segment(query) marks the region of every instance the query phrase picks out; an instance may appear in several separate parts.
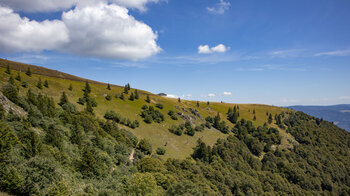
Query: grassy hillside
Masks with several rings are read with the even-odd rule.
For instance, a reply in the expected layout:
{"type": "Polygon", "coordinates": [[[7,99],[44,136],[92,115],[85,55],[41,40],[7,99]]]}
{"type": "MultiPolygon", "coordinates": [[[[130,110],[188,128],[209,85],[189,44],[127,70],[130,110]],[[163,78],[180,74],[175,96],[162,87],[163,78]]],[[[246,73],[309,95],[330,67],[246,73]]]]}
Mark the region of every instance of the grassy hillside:
{"type": "MultiPolygon", "coordinates": [[[[139,90],[139,99],[128,100],[136,90],[114,86],[108,89],[106,84],[72,80],[48,76],[44,74],[51,71],[46,69],[42,72],[38,69],[30,76],[10,68],[10,72],[7,68],[0,68],[0,83],[1,87],[0,100],[0,194],[29,195],[350,195],[350,134],[327,121],[287,109],[263,105],[243,104],[211,103],[170,99],[139,90]],[[172,115],[168,115],[169,110],[174,111],[172,115]],[[115,98],[123,95],[126,99],[115,98]],[[40,80],[43,85],[37,85],[40,80]],[[21,79],[17,77],[19,72],[21,79]]],[[[4,62],[10,66],[12,62],[4,62]]]]}
{"type": "MultiPolygon", "coordinates": [[[[123,92],[124,88],[117,85],[112,85],[110,90],[106,90],[107,84],[92,81],[80,78],[56,71],[41,67],[8,61],[0,59],[0,64],[2,68],[0,68],[0,86],[3,86],[9,80],[9,74],[5,73],[7,65],[11,67],[11,75],[15,78],[19,72],[22,80],[28,82],[28,88],[20,87],[20,94],[24,95],[30,87],[34,93],[41,93],[53,97],[56,103],[58,103],[62,92],[65,91],[70,101],[76,105],[79,110],[83,110],[83,106],[77,104],[78,98],[83,96],[83,89],[86,81],[90,82],[92,91],[91,96],[96,99],[98,106],[95,110],[96,116],[102,119],[107,110],[114,110],[123,116],[132,120],[137,120],[141,123],[139,127],[131,130],[138,138],[149,138],[154,148],[163,147],[166,149],[166,154],[162,157],[167,158],[185,158],[192,152],[199,137],[206,143],[210,145],[214,144],[218,138],[223,138],[228,136],[213,128],[198,132],[193,136],[183,135],[179,137],[168,131],[171,125],[177,125],[182,124],[186,121],[179,117],[179,120],[172,120],[167,114],[169,110],[183,113],[187,116],[197,118],[192,122],[198,125],[205,122],[205,117],[210,116],[215,116],[218,112],[231,128],[233,124],[226,120],[226,114],[229,107],[233,107],[238,104],[240,108],[240,117],[252,121],[254,116],[253,109],[256,113],[256,121],[253,121],[254,125],[262,125],[267,121],[267,117],[266,113],[271,113],[273,116],[289,109],[265,105],[249,104],[211,103],[207,106],[207,102],[200,102],[199,108],[196,101],[189,101],[183,100],[179,103],[177,99],[163,97],[139,90],[141,99],[133,101],[128,100],[128,94],[125,101],[114,96],[123,92]],[[161,123],[146,124],[140,116],[142,105],[154,105],[160,102],[164,107],[161,111],[165,117],[165,121],[161,123]],[[43,81],[47,80],[49,84],[49,88],[40,89],[36,87],[39,78],[43,81]],[[196,117],[190,112],[190,108],[198,110],[203,119],[196,117]],[[30,78],[25,73],[29,66],[33,74],[30,78]],[[106,94],[111,95],[112,99],[108,102],[105,98],[106,94]],[[151,103],[145,101],[147,95],[150,95],[151,103]],[[71,92],[68,89],[71,84],[73,88],[71,92]]],[[[19,87],[21,82],[17,81],[15,82],[19,87]]],[[[132,88],[130,92],[135,91],[132,88]]],[[[288,141],[283,142],[288,144],[288,141]]]]}

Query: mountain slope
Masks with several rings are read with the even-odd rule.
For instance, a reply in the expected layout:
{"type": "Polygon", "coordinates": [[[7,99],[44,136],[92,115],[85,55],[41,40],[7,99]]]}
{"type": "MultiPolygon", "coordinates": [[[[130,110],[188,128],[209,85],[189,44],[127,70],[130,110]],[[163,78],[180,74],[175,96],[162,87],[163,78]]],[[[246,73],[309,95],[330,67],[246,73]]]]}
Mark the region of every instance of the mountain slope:
{"type": "MultiPolygon", "coordinates": [[[[240,118],[252,120],[254,116],[253,111],[256,110],[256,121],[252,121],[254,125],[262,125],[267,121],[267,117],[266,113],[271,113],[273,116],[284,111],[288,111],[288,109],[264,105],[248,104],[210,103],[208,106],[206,102],[200,102],[199,108],[196,101],[190,101],[182,100],[180,104],[177,99],[173,99],[159,96],[139,89],[140,99],[132,101],[128,100],[130,93],[125,96],[125,101],[115,97],[115,95],[121,95],[125,88],[117,85],[111,86],[111,90],[106,89],[107,84],[92,81],[80,78],[56,71],[41,67],[18,63],[10,61],[2,60],[0,66],[5,68],[0,68],[0,87],[7,83],[9,75],[5,73],[7,65],[11,68],[13,77],[17,76],[19,69],[23,81],[28,82],[28,87],[24,88],[20,87],[20,94],[25,95],[29,89],[36,93],[42,93],[54,98],[55,102],[58,103],[62,92],[66,93],[70,101],[77,106],[78,110],[83,110],[83,106],[77,104],[78,99],[84,95],[83,89],[86,81],[89,81],[91,88],[91,96],[96,99],[98,106],[94,110],[97,117],[102,118],[107,110],[114,110],[124,117],[130,119],[131,121],[138,120],[141,124],[138,128],[131,130],[134,134],[140,138],[149,138],[155,149],[159,147],[164,147],[167,152],[163,157],[166,158],[170,157],[175,158],[185,158],[192,152],[198,138],[200,138],[208,144],[213,145],[218,138],[225,138],[226,135],[215,129],[211,129],[196,133],[193,137],[187,135],[177,136],[167,130],[173,125],[177,125],[182,124],[186,121],[178,115],[179,120],[172,120],[167,114],[170,109],[177,113],[182,113],[184,118],[193,118],[193,124],[199,125],[205,122],[206,116],[214,116],[219,112],[221,116],[226,116],[229,107],[233,107],[238,104],[240,108],[240,118]],[[155,106],[156,103],[161,103],[164,108],[160,111],[166,117],[163,123],[156,123],[148,124],[143,122],[143,118],[140,117],[141,109],[143,105],[151,105],[155,106]],[[49,88],[38,89],[36,85],[40,78],[43,81],[47,80],[49,84],[49,88]],[[201,120],[191,112],[191,109],[197,110],[201,117],[201,120]],[[30,78],[25,72],[29,66],[33,74],[30,78]],[[151,103],[145,101],[147,95],[150,95],[151,103]],[[105,99],[105,95],[111,95],[111,101],[105,99]],[[71,92],[68,89],[71,84],[73,88],[71,92]]],[[[232,127],[233,126],[226,118],[222,118],[232,127]]],[[[19,87],[21,82],[15,81],[19,87]]]]}
{"type": "Polygon", "coordinates": [[[115,86],[109,87],[105,84],[69,80],[41,75],[20,73],[20,79],[16,70],[0,68],[0,84],[3,95],[0,107],[0,191],[16,195],[350,195],[350,134],[327,121],[288,109],[263,105],[212,103],[179,100],[161,97],[144,91],[115,86]],[[19,113],[12,110],[24,110],[19,113]]]}
{"type": "Polygon", "coordinates": [[[342,128],[350,132],[350,104],[339,104],[341,105],[325,106],[291,106],[287,107],[297,111],[301,111],[310,115],[320,118],[322,118],[328,121],[332,122],[341,128],[342,128]]]}

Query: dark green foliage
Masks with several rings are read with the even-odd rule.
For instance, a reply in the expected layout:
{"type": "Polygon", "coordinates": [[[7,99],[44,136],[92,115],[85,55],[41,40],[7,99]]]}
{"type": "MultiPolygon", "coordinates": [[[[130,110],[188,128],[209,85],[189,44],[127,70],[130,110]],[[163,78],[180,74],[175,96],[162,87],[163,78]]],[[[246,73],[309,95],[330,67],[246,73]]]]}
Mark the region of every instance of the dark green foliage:
{"type": "Polygon", "coordinates": [[[229,127],[227,126],[225,121],[221,121],[221,118],[219,113],[217,113],[217,114],[214,118],[209,116],[206,119],[206,126],[209,128],[213,127],[217,129],[223,133],[227,134],[229,131],[229,127]]]}
{"type": "Polygon", "coordinates": [[[184,125],[185,127],[185,132],[184,133],[190,136],[194,136],[195,132],[195,129],[194,129],[189,121],[186,121],[184,125]]]}
{"type": "Polygon", "coordinates": [[[253,121],[256,121],[256,116],[254,115],[253,117],[253,121]]]}
{"type": "Polygon", "coordinates": [[[14,85],[9,83],[9,84],[4,85],[1,90],[2,90],[3,94],[10,100],[15,103],[19,103],[19,99],[18,90],[16,86],[14,85]]]}
{"type": "Polygon", "coordinates": [[[22,81],[20,74],[20,72],[17,72],[17,75],[15,79],[18,81],[22,81]]]}
{"type": "Polygon", "coordinates": [[[152,154],[152,146],[149,140],[145,139],[141,139],[138,144],[137,146],[137,150],[138,148],[139,150],[147,155],[148,155],[152,154]]]}
{"type": "Polygon", "coordinates": [[[26,81],[22,81],[21,86],[24,88],[28,88],[28,83],[26,81]]]}
{"type": "Polygon", "coordinates": [[[196,105],[198,106],[196,107],[200,107],[199,101],[198,100],[196,105]]]}
{"type": "Polygon", "coordinates": [[[40,77],[36,85],[37,88],[42,89],[43,87],[41,78],[40,77]]]}
{"type": "Polygon", "coordinates": [[[4,109],[2,104],[0,104],[0,120],[4,118],[5,116],[5,109],[4,109]]]}
{"type": "Polygon", "coordinates": [[[60,102],[59,101],[58,105],[62,106],[67,103],[69,103],[68,98],[65,92],[63,91],[61,95],[60,102]]]}
{"type": "Polygon", "coordinates": [[[271,113],[270,113],[268,117],[268,123],[271,124],[273,119],[271,113]]]}
{"type": "Polygon", "coordinates": [[[184,129],[184,125],[183,124],[179,126],[177,126],[173,125],[173,126],[169,128],[169,130],[170,132],[175,134],[176,135],[181,136],[183,133],[184,129]]]}
{"type": "Polygon", "coordinates": [[[139,95],[137,90],[135,90],[135,99],[139,99],[139,95]]]}
{"type": "Polygon", "coordinates": [[[10,75],[11,73],[10,66],[8,64],[5,71],[5,73],[10,75]]]}
{"type": "Polygon", "coordinates": [[[237,123],[239,115],[239,112],[236,106],[233,107],[235,108],[229,108],[227,114],[228,117],[227,118],[230,122],[235,123],[233,124],[237,123]]]}
{"type": "Polygon", "coordinates": [[[49,84],[47,80],[45,80],[44,83],[44,87],[49,88],[49,84]]]}
{"type": "Polygon", "coordinates": [[[211,102],[207,101],[207,105],[211,104],[209,103],[211,102]]]}
{"type": "Polygon", "coordinates": [[[27,69],[25,74],[30,77],[31,77],[32,73],[30,68],[28,66],[28,69],[27,69]]]}
{"type": "Polygon", "coordinates": [[[166,152],[165,148],[161,147],[158,147],[156,151],[157,154],[160,155],[164,155],[166,152]]]}
{"type": "Polygon", "coordinates": [[[162,109],[163,109],[163,105],[159,103],[157,103],[156,106],[157,108],[162,109]]]}
{"type": "Polygon", "coordinates": [[[127,86],[130,84],[128,84],[124,86],[124,93],[127,94],[128,94],[129,90],[130,90],[130,86],[127,86]]]}
{"type": "Polygon", "coordinates": [[[113,111],[110,110],[106,112],[104,116],[105,119],[115,121],[113,122],[119,123],[123,125],[127,126],[133,129],[134,129],[138,127],[139,127],[139,122],[136,120],[135,119],[132,123],[131,120],[124,118],[119,114],[113,111]]]}
{"type": "Polygon", "coordinates": [[[111,95],[107,94],[105,97],[106,100],[109,101],[112,99],[111,95]]]}
{"type": "Polygon", "coordinates": [[[106,88],[107,90],[111,90],[111,87],[109,83],[108,83],[106,88]]]}
{"type": "Polygon", "coordinates": [[[72,91],[73,89],[73,87],[71,83],[68,88],[69,91],[72,91]]]}
{"type": "Polygon", "coordinates": [[[177,120],[178,120],[178,117],[177,117],[175,112],[173,110],[169,110],[168,115],[172,118],[170,119],[177,120]]]}
{"type": "Polygon", "coordinates": [[[12,76],[10,76],[8,82],[10,84],[15,85],[15,82],[12,76]]]}
{"type": "Polygon", "coordinates": [[[122,100],[125,100],[124,94],[122,92],[119,98],[122,100]]]}
{"type": "Polygon", "coordinates": [[[170,132],[175,134],[176,135],[181,136],[183,132],[184,133],[190,136],[194,136],[196,130],[197,131],[202,131],[204,129],[204,125],[193,127],[189,121],[186,121],[185,123],[178,126],[172,125],[169,129],[170,132]]]}
{"type": "Polygon", "coordinates": [[[146,101],[148,103],[152,102],[151,101],[149,95],[147,95],[146,98],[145,102],[146,101]]]}
{"type": "Polygon", "coordinates": [[[135,98],[134,93],[131,93],[129,97],[130,102],[131,101],[134,101],[135,98]]]}
{"type": "Polygon", "coordinates": [[[178,99],[178,103],[182,102],[181,101],[180,96],[178,99]]]}
{"type": "Polygon", "coordinates": [[[145,122],[151,124],[149,123],[155,122],[160,123],[164,121],[164,115],[158,110],[153,108],[153,106],[149,106],[145,105],[142,108],[141,117],[145,119],[144,120],[145,122]]]}

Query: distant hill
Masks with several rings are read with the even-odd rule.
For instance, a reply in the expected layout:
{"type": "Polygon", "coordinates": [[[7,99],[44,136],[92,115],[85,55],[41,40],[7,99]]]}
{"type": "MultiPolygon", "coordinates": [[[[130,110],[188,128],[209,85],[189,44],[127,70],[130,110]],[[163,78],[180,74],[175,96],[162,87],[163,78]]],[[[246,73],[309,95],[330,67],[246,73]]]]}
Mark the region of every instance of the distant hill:
{"type": "Polygon", "coordinates": [[[346,130],[350,133],[350,104],[339,104],[341,105],[323,106],[300,106],[302,105],[295,106],[291,106],[287,107],[290,108],[294,110],[301,111],[310,115],[320,118],[322,118],[328,121],[334,122],[337,126],[346,130]]]}

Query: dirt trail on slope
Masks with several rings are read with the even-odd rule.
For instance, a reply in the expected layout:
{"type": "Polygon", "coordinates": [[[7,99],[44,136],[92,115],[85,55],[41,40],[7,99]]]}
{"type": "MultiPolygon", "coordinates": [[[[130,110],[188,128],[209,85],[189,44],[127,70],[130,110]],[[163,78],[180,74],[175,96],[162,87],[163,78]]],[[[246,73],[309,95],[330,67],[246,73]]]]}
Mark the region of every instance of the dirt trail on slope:
{"type": "Polygon", "coordinates": [[[134,148],[133,148],[130,154],[129,159],[132,163],[134,159],[134,155],[135,151],[134,148]]]}

